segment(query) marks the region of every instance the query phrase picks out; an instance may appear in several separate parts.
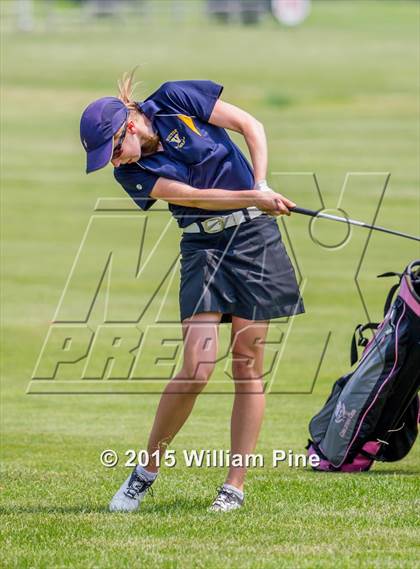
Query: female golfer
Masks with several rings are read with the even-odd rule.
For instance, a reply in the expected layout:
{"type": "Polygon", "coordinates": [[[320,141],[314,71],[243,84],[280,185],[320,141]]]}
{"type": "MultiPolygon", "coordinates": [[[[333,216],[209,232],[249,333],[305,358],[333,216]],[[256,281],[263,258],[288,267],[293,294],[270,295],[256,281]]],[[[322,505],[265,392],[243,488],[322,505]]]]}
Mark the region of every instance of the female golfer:
{"type": "Polygon", "coordinates": [[[267,142],[262,124],[245,111],[219,99],[223,87],[211,81],[175,81],[165,83],[143,102],[133,101],[132,74],[125,74],[119,84],[119,98],[105,97],[94,101],[84,111],[81,120],[81,141],[87,153],[87,174],[112,163],[116,179],[141,209],[148,210],[157,199],[165,200],[182,230],[181,251],[180,316],[182,322],[184,349],[182,370],[167,385],[161,397],[148,442],[149,462],[145,468],[137,466],[110,502],[110,511],[135,511],[159,472],[153,453],[162,454],[189,417],[198,394],[202,391],[211,375],[217,358],[219,323],[231,321],[231,345],[235,391],[231,422],[231,454],[244,458],[242,466],[232,466],[210,509],[224,512],[239,508],[244,501],[245,456],[254,452],[262,421],[265,405],[263,374],[264,343],[271,318],[290,316],[304,311],[294,271],[284,247],[275,217],[282,214],[288,215],[295,204],[267,187],[267,142]],[[229,137],[225,128],[244,135],[253,168],[229,137]]]}

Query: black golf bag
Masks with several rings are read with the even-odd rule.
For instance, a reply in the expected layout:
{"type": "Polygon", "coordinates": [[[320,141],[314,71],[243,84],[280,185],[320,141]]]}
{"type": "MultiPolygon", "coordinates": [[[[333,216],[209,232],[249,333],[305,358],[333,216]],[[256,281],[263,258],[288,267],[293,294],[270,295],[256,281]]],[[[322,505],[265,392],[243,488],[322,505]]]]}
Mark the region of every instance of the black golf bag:
{"type": "Polygon", "coordinates": [[[385,304],[384,319],[381,323],[372,323],[357,326],[353,339],[351,351],[352,366],[357,360],[357,343],[366,347],[355,370],[339,379],[334,385],[331,393],[322,410],[311,419],[309,426],[310,438],[308,445],[308,455],[318,455],[320,466],[314,466],[314,470],[349,472],[368,471],[374,460],[390,462],[400,460],[410,451],[418,434],[420,373],[420,260],[415,260],[401,273],[384,273],[378,277],[399,276],[399,282],[391,288],[385,304]],[[362,334],[367,329],[375,330],[373,338],[369,342],[362,334]],[[393,298],[398,288],[398,295],[393,303],[393,298]]]}

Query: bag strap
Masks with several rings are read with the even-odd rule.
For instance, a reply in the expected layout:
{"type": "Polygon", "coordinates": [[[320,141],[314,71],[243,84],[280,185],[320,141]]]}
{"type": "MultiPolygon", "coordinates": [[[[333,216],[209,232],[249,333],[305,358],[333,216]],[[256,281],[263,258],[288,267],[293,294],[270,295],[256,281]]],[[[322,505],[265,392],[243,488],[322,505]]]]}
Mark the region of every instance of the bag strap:
{"type": "Polygon", "coordinates": [[[384,318],[388,312],[393,300],[395,293],[399,287],[401,283],[396,283],[398,284],[393,285],[389,291],[384,306],[384,313],[383,311],[384,318]]]}
{"type": "Polygon", "coordinates": [[[393,272],[395,271],[391,271],[387,272],[377,275],[377,278],[381,278],[395,276],[401,277],[403,273],[393,272]]]}
{"type": "Polygon", "coordinates": [[[386,272],[376,276],[379,278],[385,278],[394,276],[398,276],[398,283],[394,284],[389,291],[384,305],[384,310],[383,314],[385,318],[392,303],[393,298],[396,292],[400,285],[404,273],[392,272],[386,272]]]}
{"type": "MultiPolygon", "coordinates": [[[[352,366],[358,361],[358,355],[357,346],[361,346],[365,347],[368,343],[368,339],[362,334],[366,330],[376,330],[380,323],[368,323],[364,325],[358,324],[356,327],[352,338],[350,352],[350,361],[352,366]],[[356,339],[356,334],[359,337],[356,339]]],[[[398,277],[398,283],[394,284],[389,291],[384,306],[384,317],[386,316],[392,303],[395,293],[399,287],[404,274],[392,271],[390,271],[377,275],[377,278],[398,277]]]]}
{"type": "Polygon", "coordinates": [[[369,341],[362,333],[366,330],[370,330],[374,331],[378,328],[380,323],[368,323],[363,325],[359,323],[356,327],[352,338],[350,352],[350,361],[352,366],[357,362],[358,358],[358,353],[357,346],[361,346],[366,347],[369,341]]]}

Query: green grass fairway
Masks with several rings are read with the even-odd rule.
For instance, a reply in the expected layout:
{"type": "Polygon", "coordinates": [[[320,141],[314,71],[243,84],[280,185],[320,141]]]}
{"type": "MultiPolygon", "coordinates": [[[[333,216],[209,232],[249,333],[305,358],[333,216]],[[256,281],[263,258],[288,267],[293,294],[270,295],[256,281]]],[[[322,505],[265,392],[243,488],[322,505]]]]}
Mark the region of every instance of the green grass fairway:
{"type": "MultiPolygon", "coordinates": [[[[420,445],[398,464],[376,465],[372,472],[359,475],[321,475],[306,469],[270,465],[273,448],[304,453],[309,418],[322,406],[333,381],[349,369],[349,341],[356,323],[379,319],[389,283],[375,278],[381,272],[401,269],[420,254],[416,243],[388,236],[355,229],[342,247],[346,226],[318,221],[311,240],[307,218],[295,216],[278,222],[301,279],[307,313],[291,322],[273,322],[269,338],[274,344],[267,352],[268,388],[266,417],[256,452],[265,456],[265,466],[249,470],[245,508],[224,517],[205,512],[224,478],[225,468],[187,468],[182,459],[182,449],[228,449],[232,396],[227,349],[230,328],[222,325],[219,363],[206,392],[198,400],[192,416],[172,445],[179,461],[175,468],[164,468],[150,496],[135,515],[108,514],[108,501],[129,471],[123,464],[126,449],[144,448],[169,364],[159,368],[160,380],[153,380],[160,338],[152,336],[139,367],[147,381],[122,382],[111,378],[71,382],[81,377],[84,362],[60,368],[56,380],[30,381],[76,256],[99,197],[116,204],[124,196],[109,168],[89,177],[84,174],[85,157],[78,136],[80,112],[93,98],[115,94],[117,76],[139,63],[139,100],[169,79],[209,78],[225,85],[224,99],[250,111],[265,124],[270,148],[270,179],[272,186],[304,207],[321,207],[313,176],[315,172],[326,209],[342,208],[351,216],[419,235],[419,96],[419,4],[412,1],[358,1],[350,2],[314,1],[310,19],[299,29],[284,29],[268,19],[259,27],[224,26],[204,21],[195,14],[181,25],[152,15],[151,20],[78,26],[58,23],[45,32],[41,23],[32,34],[12,32],[9,1],[0,2],[5,17],[2,26],[2,273],[2,471],[1,492],[2,566],[24,568],[277,568],[413,568],[420,564],[419,543],[420,445]],[[117,468],[104,469],[98,457],[103,449],[114,449],[122,456],[117,468]],[[281,334],[279,366],[270,367],[281,334]],[[328,344],[312,394],[311,389],[327,338],[328,344]],[[123,394],[131,385],[136,395],[123,394]]],[[[112,278],[112,306],[115,314],[131,314],[152,295],[164,271],[178,255],[179,230],[172,223],[164,234],[168,212],[150,213],[144,256],[163,235],[154,263],[136,283],[124,269],[135,266],[141,214],[130,210],[115,214],[90,237],[57,317],[67,321],[87,309],[106,250],[116,247],[112,278]]],[[[159,326],[173,339],[179,338],[177,270],[172,281],[167,280],[145,315],[144,323],[168,322],[159,326]]],[[[88,323],[94,330],[103,317],[105,296],[102,288],[88,323]]],[[[92,365],[93,374],[105,361],[100,346],[92,365]]],[[[47,354],[41,363],[47,369],[52,360],[47,354]]],[[[71,11],[75,6],[69,1],[61,9],[71,11]]]]}

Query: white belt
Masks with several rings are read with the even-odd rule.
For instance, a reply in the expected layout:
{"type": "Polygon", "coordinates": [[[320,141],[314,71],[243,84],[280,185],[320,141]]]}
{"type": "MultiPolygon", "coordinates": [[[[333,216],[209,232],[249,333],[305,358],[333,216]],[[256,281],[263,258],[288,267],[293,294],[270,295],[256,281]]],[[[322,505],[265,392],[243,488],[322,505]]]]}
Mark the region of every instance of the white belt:
{"type": "Polygon", "coordinates": [[[264,213],[256,207],[249,207],[244,210],[240,210],[227,215],[213,217],[192,224],[183,229],[183,233],[200,233],[203,231],[210,234],[217,233],[231,227],[239,225],[245,222],[257,218],[264,213]],[[247,215],[243,212],[246,211],[247,215]]]}

